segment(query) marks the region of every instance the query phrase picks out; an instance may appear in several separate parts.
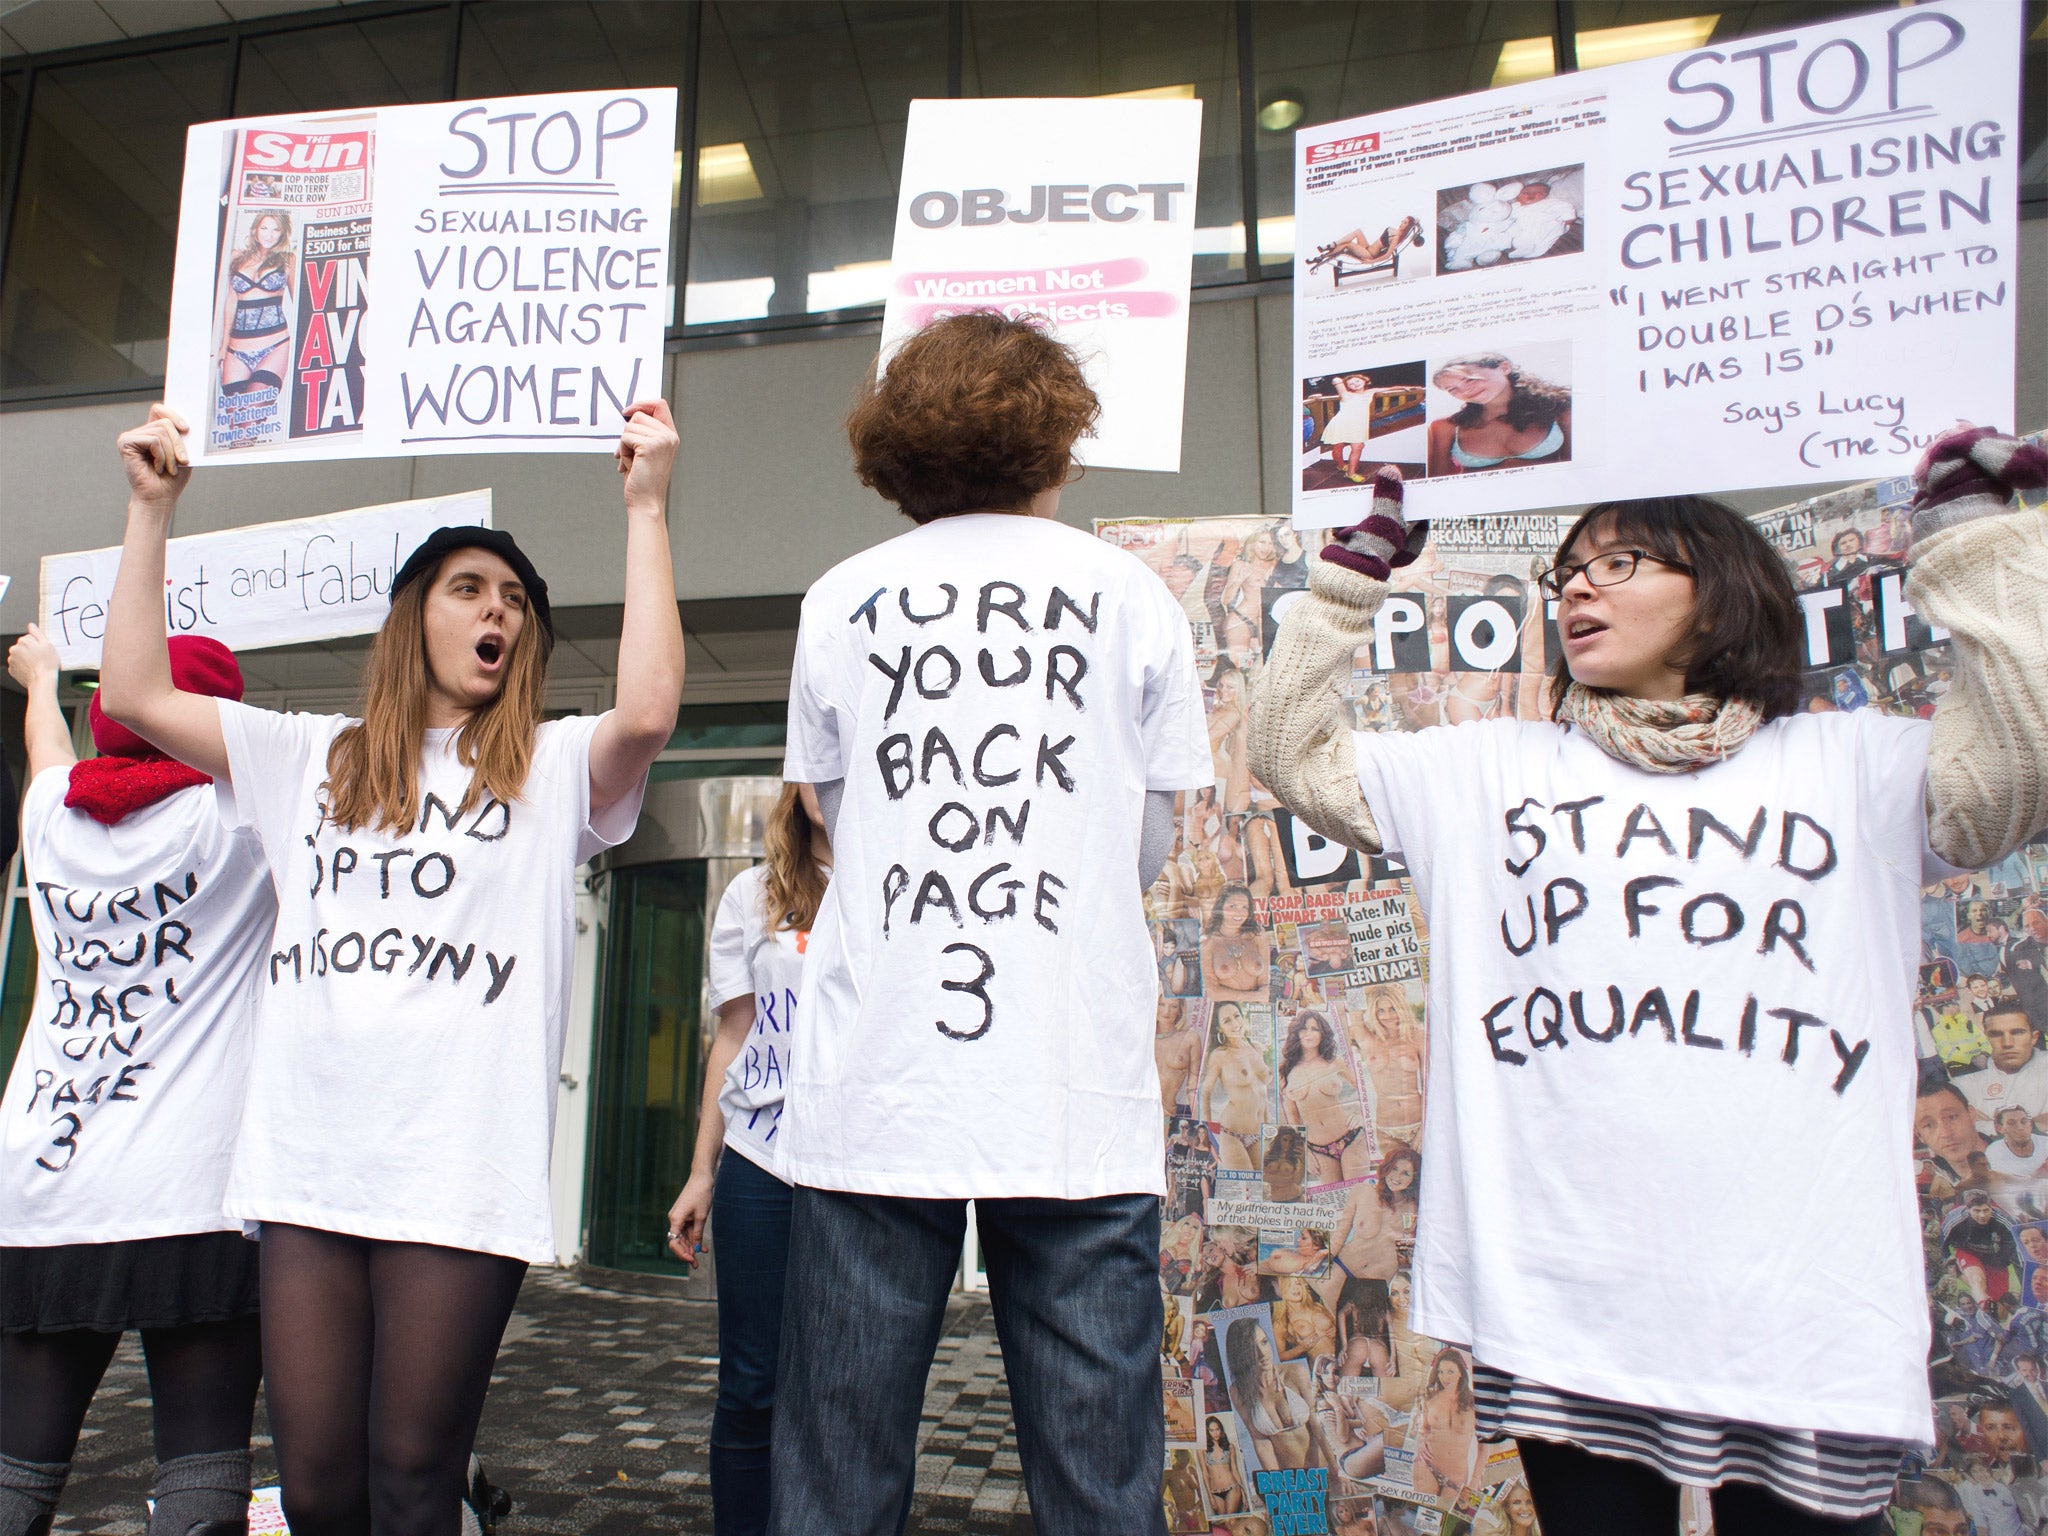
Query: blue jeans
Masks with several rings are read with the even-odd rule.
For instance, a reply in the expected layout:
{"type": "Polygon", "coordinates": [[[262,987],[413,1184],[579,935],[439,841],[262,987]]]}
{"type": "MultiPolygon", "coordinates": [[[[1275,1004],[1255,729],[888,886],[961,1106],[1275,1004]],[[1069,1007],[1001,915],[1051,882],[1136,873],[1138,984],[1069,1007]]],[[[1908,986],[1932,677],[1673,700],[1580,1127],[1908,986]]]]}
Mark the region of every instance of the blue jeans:
{"type": "Polygon", "coordinates": [[[789,1258],[792,1190],[743,1155],[728,1148],[719,1159],[711,1216],[719,1324],[719,1384],[708,1446],[715,1536],[763,1536],[769,1527],[770,1453],[786,1270],[789,1258]]]}
{"type": "MultiPolygon", "coordinates": [[[[1158,1282],[1159,1200],[1144,1193],[1084,1200],[1018,1199],[976,1201],[976,1217],[1006,1369],[1035,1529],[1046,1536],[1161,1536],[1165,1528],[1160,1492],[1164,1447],[1158,1352],[1164,1317],[1158,1282]]],[[[915,1446],[926,1382],[964,1240],[967,1202],[847,1194],[800,1187],[795,1192],[774,1445],[772,1530],[778,1536],[884,1536],[896,1529],[905,1481],[914,1474],[915,1446]]]]}

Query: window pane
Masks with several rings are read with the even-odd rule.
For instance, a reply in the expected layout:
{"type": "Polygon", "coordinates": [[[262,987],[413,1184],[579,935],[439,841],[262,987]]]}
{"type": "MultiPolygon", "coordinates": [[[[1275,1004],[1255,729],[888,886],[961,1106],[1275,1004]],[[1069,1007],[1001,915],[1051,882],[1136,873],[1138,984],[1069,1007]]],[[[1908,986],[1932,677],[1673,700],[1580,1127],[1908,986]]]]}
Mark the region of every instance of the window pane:
{"type": "Polygon", "coordinates": [[[2038,188],[2048,183],[2048,0],[2026,0],[2023,24],[2025,41],[2022,65],[2021,109],[2022,132],[2020,185],[2038,188]]]}
{"type": "Polygon", "coordinates": [[[697,107],[698,185],[692,220],[685,321],[694,324],[835,310],[884,301],[908,104],[912,98],[946,95],[946,7],[937,0],[876,0],[872,3],[716,3],[703,7],[703,54],[697,107]]]}
{"type": "MultiPolygon", "coordinates": [[[[686,72],[688,9],[669,0],[502,0],[478,3],[464,5],[458,65],[458,97],[466,99],[556,91],[669,86],[682,90],[679,113],[689,105],[686,72]]],[[[672,175],[670,190],[672,263],[676,252],[675,211],[679,185],[672,175]]],[[[673,272],[666,296],[665,325],[676,324],[673,272]]]]}
{"type": "Polygon", "coordinates": [[[12,388],[125,381],[162,376],[181,177],[187,126],[220,117],[226,88],[227,44],[211,44],[38,72],[0,299],[0,383],[12,388]]]}
{"type": "Polygon", "coordinates": [[[1527,70],[1528,40],[1546,40],[1552,35],[1556,8],[1546,0],[1510,0],[1506,3],[1444,5],[1432,0],[1366,0],[1362,3],[1318,3],[1314,0],[1265,0],[1251,7],[1259,112],[1258,188],[1261,261],[1265,266],[1284,265],[1293,251],[1294,129],[1489,88],[1503,65],[1527,78],[1550,73],[1548,49],[1542,49],[1542,68],[1527,70]]]}
{"type": "Polygon", "coordinates": [[[445,88],[445,57],[449,26],[444,9],[353,24],[345,23],[252,37],[244,42],[237,78],[235,116],[249,116],[414,103],[441,99],[445,88]]]}
{"type": "Polygon", "coordinates": [[[1242,276],[1244,251],[1235,29],[1231,5],[1221,0],[972,0],[965,6],[964,95],[993,97],[1080,96],[1155,93],[1200,99],[1204,103],[1197,208],[1195,282],[1229,280],[1242,276]]]}

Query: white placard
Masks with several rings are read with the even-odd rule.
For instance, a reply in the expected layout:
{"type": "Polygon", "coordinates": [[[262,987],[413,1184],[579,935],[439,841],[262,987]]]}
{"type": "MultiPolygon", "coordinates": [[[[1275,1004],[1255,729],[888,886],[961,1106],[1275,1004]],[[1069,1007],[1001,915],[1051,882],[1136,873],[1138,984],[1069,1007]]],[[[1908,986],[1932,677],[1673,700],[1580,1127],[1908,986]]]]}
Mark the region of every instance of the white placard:
{"type": "Polygon", "coordinates": [[[944,315],[982,309],[1043,320],[1051,332],[1078,351],[1103,407],[1096,436],[1079,443],[1076,456],[1088,466],[1171,471],[1179,468],[1202,103],[1198,100],[1045,99],[916,100],[911,104],[881,350],[885,359],[911,334],[944,315]]]}
{"type": "MultiPolygon", "coordinates": [[[[205,634],[238,651],[371,633],[383,622],[396,569],[438,527],[453,525],[491,526],[492,492],[486,489],[172,539],[166,549],[165,620],[170,634],[205,634]]],[[[122,550],[114,547],[43,557],[40,575],[39,622],[66,669],[96,668],[122,550]]]]}
{"type": "Polygon", "coordinates": [[[671,88],[568,93],[201,124],[188,130],[168,351],[166,399],[190,421],[194,462],[222,464],[438,453],[608,451],[621,430],[623,405],[661,393],[663,338],[671,301],[669,254],[677,92],[671,88]]]}
{"type": "Polygon", "coordinates": [[[2021,8],[1953,4],[1889,10],[1301,130],[1297,136],[1295,524],[1342,525],[1364,516],[1373,467],[1395,462],[1412,481],[1408,510],[1437,519],[1618,498],[1874,478],[1908,472],[1926,443],[1961,419],[2013,429],[2017,285],[2015,246],[2021,8]]]}

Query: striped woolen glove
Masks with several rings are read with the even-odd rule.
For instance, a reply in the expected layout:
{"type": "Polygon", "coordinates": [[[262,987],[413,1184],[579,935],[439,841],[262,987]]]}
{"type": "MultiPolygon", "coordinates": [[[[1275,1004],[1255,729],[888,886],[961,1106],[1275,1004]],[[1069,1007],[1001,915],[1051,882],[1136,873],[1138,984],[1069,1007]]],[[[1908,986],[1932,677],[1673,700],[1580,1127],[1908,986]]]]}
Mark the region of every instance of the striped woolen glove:
{"type": "Polygon", "coordinates": [[[2048,454],[2039,445],[2004,435],[1991,428],[1971,427],[1944,434],[1929,447],[1915,471],[1916,491],[1912,519],[1915,541],[1974,518],[2005,511],[2014,491],[2039,488],[2048,483],[2048,454]]]}
{"type": "Polygon", "coordinates": [[[1398,469],[1383,465],[1375,474],[1372,513],[1357,525],[1333,531],[1332,542],[1323,547],[1321,559],[1377,581],[1389,581],[1392,571],[1415,561],[1428,537],[1428,521],[1409,524],[1403,513],[1404,485],[1398,469]]]}

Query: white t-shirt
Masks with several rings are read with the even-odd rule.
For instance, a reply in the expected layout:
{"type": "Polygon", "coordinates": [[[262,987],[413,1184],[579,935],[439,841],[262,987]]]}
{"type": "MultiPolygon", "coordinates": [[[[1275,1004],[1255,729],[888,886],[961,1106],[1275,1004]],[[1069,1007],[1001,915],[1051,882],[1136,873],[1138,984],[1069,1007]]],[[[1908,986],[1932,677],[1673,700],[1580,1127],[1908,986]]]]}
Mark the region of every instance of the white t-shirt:
{"type": "Polygon", "coordinates": [[[174,793],[107,826],[63,804],[70,773],[53,767],[35,776],[22,804],[24,876],[39,959],[34,1002],[0,1109],[0,1245],[32,1246],[123,1241],[239,1228],[222,1207],[242,1106],[260,972],[277,906],[256,840],[223,827],[214,792],[201,784],[174,793]]]}
{"type": "Polygon", "coordinates": [[[492,798],[458,816],[471,774],[455,757],[453,730],[429,730],[420,773],[421,819],[403,835],[327,824],[318,810],[329,745],[346,717],[277,713],[224,701],[219,708],[240,813],[261,837],[281,899],[267,966],[246,1111],[227,1197],[228,1212],[248,1222],[275,1221],[386,1240],[428,1243],[552,1263],[554,1254],[548,1183],[553,1117],[571,979],[576,865],[632,833],[645,783],[595,817],[589,806],[589,746],[599,718],[575,717],[541,724],[522,796],[510,809],[492,798]]]}
{"type": "Polygon", "coordinates": [[[764,903],[766,867],[759,864],[740,873],[727,885],[714,921],[710,943],[709,1006],[714,1012],[730,1001],[751,994],[755,999],[754,1019],[744,1045],[727,1070],[717,1099],[725,1124],[724,1144],[771,1173],[775,1164],[774,1144],[783,1110],[785,1086],[809,931],[770,927],[764,903]]]}
{"type": "Polygon", "coordinates": [[[1968,1099],[1980,1124],[1989,1135],[1996,1135],[1996,1115],[2000,1109],[2013,1104],[2024,1106],[2035,1118],[2048,1112],[2048,1053],[2037,1047],[2019,1071],[2007,1073],[1988,1060],[1981,1070],[1956,1076],[1954,1080],[1968,1099]]]}
{"type": "Polygon", "coordinates": [[[2048,1139],[2037,1134],[2032,1144],[2032,1150],[2026,1154],[2016,1153],[2001,1136],[1990,1140],[1985,1149],[1988,1165],[1996,1173],[2012,1179],[2039,1179],[2048,1167],[2048,1139]]]}
{"type": "Polygon", "coordinates": [[[1136,869],[1145,792],[1208,786],[1214,777],[1187,619],[1162,582],[1135,557],[1063,524],[1005,513],[945,517],[841,563],[806,594],[793,673],[785,776],[794,782],[846,781],[834,839],[835,871],[812,936],[777,1171],[801,1185],[899,1196],[1085,1198],[1163,1189],[1163,1141],[1152,1039],[1157,987],[1136,869]]]}
{"type": "Polygon", "coordinates": [[[1577,730],[1507,720],[1354,738],[1361,785],[1389,850],[1405,857],[1429,920],[1431,1061],[1412,1327],[1469,1346],[1479,1362],[1558,1388],[1631,1404],[1802,1429],[1930,1441],[1927,1313],[1911,1152],[1916,1061],[1912,1022],[1921,884],[1954,872],[1927,851],[1923,801],[1929,726],[1868,711],[1773,720],[1732,758],[1686,775],[1654,775],[1611,758],[1577,730]]]}

